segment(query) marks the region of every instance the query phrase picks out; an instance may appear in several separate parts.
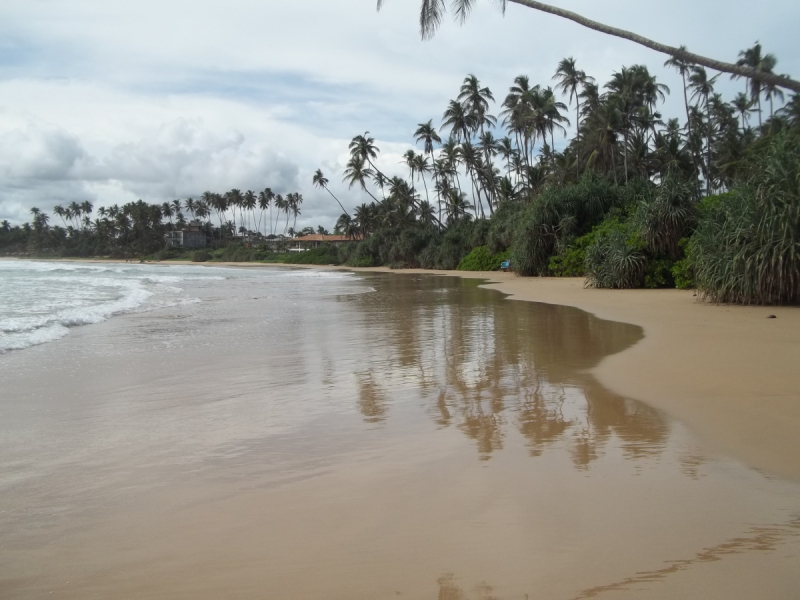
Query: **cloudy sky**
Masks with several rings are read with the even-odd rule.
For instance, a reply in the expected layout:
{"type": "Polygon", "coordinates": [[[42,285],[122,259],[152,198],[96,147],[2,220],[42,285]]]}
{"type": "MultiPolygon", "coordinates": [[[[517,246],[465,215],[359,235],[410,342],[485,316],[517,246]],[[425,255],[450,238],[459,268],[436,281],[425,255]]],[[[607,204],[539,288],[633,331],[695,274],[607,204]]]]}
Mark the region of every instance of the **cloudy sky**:
{"type": "MultiPolygon", "coordinates": [[[[528,74],[533,82],[548,85],[559,59],[573,55],[581,67],[601,82],[622,65],[646,63],[674,92],[663,112],[677,116],[682,109],[679,76],[660,67],[666,57],[521,6],[510,5],[504,18],[489,0],[482,0],[464,27],[447,20],[433,41],[421,42],[418,35],[418,0],[388,0],[384,11],[376,13],[374,0],[3,0],[0,4],[0,218],[20,223],[33,205],[49,211],[55,204],[88,200],[99,206],[140,199],[155,203],[233,188],[303,193],[305,200],[299,226],[322,224],[330,228],[341,211],[330,198],[310,185],[313,171],[321,167],[346,207],[369,199],[340,183],[349,139],[369,129],[382,150],[381,167],[390,173],[402,173],[399,156],[410,146],[415,125],[432,118],[436,123],[466,74],[475,73],[501,100],[516,74],[528,74]]],[[[778,71],[800,76],[800,49],[795,28],[800,21],[800,2],[783,0],[755,4],[741,0],[557,0],[555,4],[669,44],[684,44],[699,54],[735,61],[738,51],[758,40],[779,58],[778,71]]],[[[720,90],[730,96],[743,85],[721,77],[720,90]]]]}

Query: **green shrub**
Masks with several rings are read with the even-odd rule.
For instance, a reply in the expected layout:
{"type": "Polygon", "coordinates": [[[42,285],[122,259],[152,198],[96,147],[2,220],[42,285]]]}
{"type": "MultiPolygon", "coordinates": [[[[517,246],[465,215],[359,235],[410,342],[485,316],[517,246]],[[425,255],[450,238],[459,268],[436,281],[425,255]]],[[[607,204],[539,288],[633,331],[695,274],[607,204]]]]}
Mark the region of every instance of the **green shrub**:
{"type": "Polygon", "coordinates": [[[562,253],[551,257],[548,267],[552,275],[559,277],[578,277],[586,275],[586,250],[594,243],[597,233],[593,231],[585,235],[575,239],[562,253]]]}
{"type": "Polygon", "coordinates": [[[299,264],[327,265],[332,264],[336,265],[340,264],[337,250],[329,244],[322,247],[311,249],[301,252],[281,255],[286,258],[281,262],[299,264]]]}
{"type": "Polygon", "coordinates": [[[349,266],[367,268],[375,266],[371,257],[363,257],[359,258],[351,259],[348,263],[349,266]]]}
{"type": "Polygon", "coordinates": [[[253,256],[253,251],[245,246],[239,244],[227,246],[213,252],[211,260],[219,262],[248,262],[252,260],[253,256]]]}
{"type": "Polygon", "coordinates": [[[505,251],[512,245],[514,232],[517,226],[519,215],[523,209],[523,205],[517,202],[502,201],[491,220],[487,238],[487,244],[491,253],[497,253],[505,251]]]}
{"type": "Polygon", "coordinates": [[[641,244],[630,231],[628,225],[620,223],[616,220],[611,220],[604,223],[598,228],[594,242],[588,248],[586,252],[587,286],[602,288],[621,289],[642,287],[645,277],[645,269],[647,261],[642,249],[641,244]]]}
{"type": "Polygon", "coordinates": [[[197,250],[192,253],[191,258],[192,262],[200,263],[209,261],[212,258],[208,251],[204,250],[197,250]]]}
{"type": "Polygon", "coordinates": [[[667,259],[657,259],[655,260],[648,260],[645,267],[645,274],[644,287],[652,289],[661,288],[675,288],[675,280],[673,276],[672,270],[675,264],[674,262],[667,259]]]}
{"type": "Polygon", "coordinates": [[[695,287],[694,272],[692,267],[688,258],[684,258],[674,263],[672,269],[672,273],[675,285],[678,289],[691,289],[695,287]]]}
{"type": "Polygon", "coordinates": [[[694,187],[692,183],[685,181],[676,175],[668,175],[662,181],[660,185],[648,188],[646,192],[640,194],[633,220],[638,235],[642,239],[647,250],[656,256],[664,256],[674,261],[678,259],[680,253],[679,242],[694,224],[696,217],[696,209],[694,199],[694,187]]]}
{"type": "Polygon", "coordinates": [[[480,246],[475,248],[465,257],[460,262],[457,267],[457,270],[466,271],[494,271],[499,270],[502,262],[508,259],[509,253],[508,251],[492,254],[487,246],[480,246]]]}
{"type": "Polygon", "coordinates": [[[545,275],[549,273],[551,256],[565,252],[572,240],[587,233],[607,215],[611,209],[622,205],[622,198],[618,190],[609,183],[588,173],[579,183],[560,187],[549,187],[526,207],[518,217],[512,246],[511,259],[517,273],[523,275],[545,275]]]}
{"type": "Polygon", "coordinates": [[[732,302],[748,304],[797,303],[800,299],[800,184],[800,134],[783,131],[768,140],[751,159],[745,170],[752,174],[746,184],[738,186],[733,192],[709,202],[701,208],[700,220],[688,248],[689,263],[694,272],[695,282],[703,297],[715,302],[732,302]]]}

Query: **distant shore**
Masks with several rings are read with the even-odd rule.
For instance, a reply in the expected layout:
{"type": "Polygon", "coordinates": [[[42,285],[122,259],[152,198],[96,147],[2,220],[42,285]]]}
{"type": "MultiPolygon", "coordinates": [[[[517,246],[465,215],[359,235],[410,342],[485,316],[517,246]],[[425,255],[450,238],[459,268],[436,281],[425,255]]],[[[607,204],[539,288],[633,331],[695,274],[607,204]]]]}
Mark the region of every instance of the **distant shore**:
{"type": "MultiPolygon", "coordinates": [[[[715,305],[699,302],[691,290],[607,290],[585,289],[581,278],[521,278],[509,273],[362,268],[256,263],[196,263],[166,262],[157,264],[191,264],[203,266],[249,268],[279,267],[454,276],[489,280],[483,285],[509,295],[510,299],[573,306],[602,318],[639,325],[644,329],[645,338],[631,349],[607,358],[592,372],[605,386],[622,395],[646,402],[685,423],[713,448],[767,473],[800,481],[800,346],[800,308],[715,305]]],[[[126,262],[121,260],[90,259],[73,262],[126,262]]]]}

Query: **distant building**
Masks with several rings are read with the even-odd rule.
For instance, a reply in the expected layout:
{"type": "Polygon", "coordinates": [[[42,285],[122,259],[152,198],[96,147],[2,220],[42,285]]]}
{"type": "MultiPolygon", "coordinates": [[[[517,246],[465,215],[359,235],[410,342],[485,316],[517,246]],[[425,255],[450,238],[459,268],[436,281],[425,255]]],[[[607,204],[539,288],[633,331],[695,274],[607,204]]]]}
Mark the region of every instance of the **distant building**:
{"type": "Polygon", "coordinates": [[[330,244],[336,246],[349,242],[354,241],[354,238],[343,235],[334,235],[310,234],[289,240],[290,248],[290,252],[300,252],[330,244]]]}
{"type": "Polygon", "coordinates": [[[165,238],[167,245],[171,247],[178,247],[194,249],[195,248],[205,248],[207,245],[207,235],[203,226],[197,221],[193,220],[186,225],[184,229],[167,232],[165,238]]]}
{"type": "Polygon", "coordinates": [[[248,247],[259,244],[263,241],[264,237],[261,233],[250,231],[243,231],[234,234],[230,239],[230,242],[242,244],[248,247]]]}

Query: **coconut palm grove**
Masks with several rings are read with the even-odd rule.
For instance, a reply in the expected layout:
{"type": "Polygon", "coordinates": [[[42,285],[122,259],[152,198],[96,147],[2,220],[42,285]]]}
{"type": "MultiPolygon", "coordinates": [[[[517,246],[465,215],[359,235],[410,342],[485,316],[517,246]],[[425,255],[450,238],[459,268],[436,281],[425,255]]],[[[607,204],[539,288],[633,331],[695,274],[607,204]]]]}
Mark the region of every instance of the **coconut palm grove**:
{"type": "Polygon", "coordinates": [[[377,166],[380,149],[368,131],[355,136],[349,145],[350,159],[342,173],[332,173],[371,199],[349,212],[328,188],[329,176],[318,170],[309,184],[327,190],[342,212],[333,230],[353,240],[337,248],[319,248],[289,257],[284,250],[290,237],[327,230],[294,230],[304,197],[298,192],[249,191],[205,192],[202,196],[158,204],[137,203],[97,208],[86,202],[55,207],[53,216],[33,207],[29,224],[0,226],[0,252],[9,255],[234,261],[297,262],[372,267],[480,270],[496,270],[504,260],[520,276],[581,276],[595,288],[697,288],[700,296],[714,302],[753,303],[796,303],[800,298],[800,95],[775,82],[778,60],[758,43],[739,52],[741,91],[730,99],[715,91],[722,76],[674,54],[665,61],[681,75],[682,89],[668,89],[643,65],[621,66],[608,81],[597,81],[571,57],[554,66],[552,81],[535,82],[521,74],[502,92],[485,87],[475,75],[468,75],[440,115],[427,115],[410,134],[416,146],[404,154],[407,177],[388,176],[377,166]],[[208,248],[191,252],[165,246],[165,234],[197,221],[207,234],[208,248]],[[663,119],[659,109],[669,94],[680,94],[686,111],[684,118],[663,119]],[[574,125],[575,136],[565,141],[567,127],[574,125]]]}

